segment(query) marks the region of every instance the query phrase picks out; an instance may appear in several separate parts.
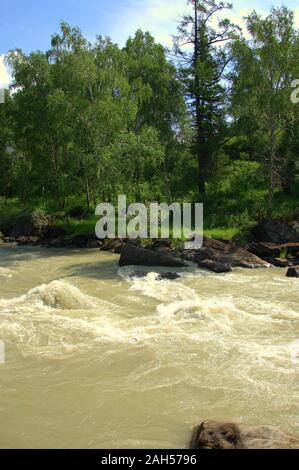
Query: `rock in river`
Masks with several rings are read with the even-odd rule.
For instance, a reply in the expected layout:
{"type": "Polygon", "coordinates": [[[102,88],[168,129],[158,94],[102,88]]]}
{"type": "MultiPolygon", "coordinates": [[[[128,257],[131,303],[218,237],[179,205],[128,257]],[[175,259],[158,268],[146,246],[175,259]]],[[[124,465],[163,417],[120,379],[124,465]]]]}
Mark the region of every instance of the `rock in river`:
{"type": "Polygon", "coordinates": [[[173,257],[165,254],[138,247],[134,245],[129,244],[125,244],[122,249],[121,256],[119,262],[119,266],[141,265],[142,266],[154,266],[177,267],[183,267],[187,265],[184,262],[173,257]]]}
{"type": "Polygon", "coordinates": [[[194,429],[190,445],[190,449],[295,449],[299,448],[299,438],[292,434],[283,431],[275,427],[269,426],[252,426],[244,424],[238,424],[230,422],[218,422],[209,420],[203,422],[194,429]]]}
{"type": "Polygon", "coordinates": [[[158,281],[167,280],[175,280],[181,277],[180,276],[180,275],[174,272],[164,272],[166,273],[161,273],[157,276],[156,280],[158,281]]]}
{"type": "Polygon", "coordinates": [[[297,267],[290,267],[287,272],[286,276],[289,277],[295,278],[299,278],[299,268],[297,267]]]}
{"type": "Polygon", "coordinates": [[[201,260],[198,264],[198,267],[206,269],[212,271],[216,273],[224,273],[231,272],[232,270],[232,268],[230,264],[217,262],[207,259],[202,261],[201,260]]]}

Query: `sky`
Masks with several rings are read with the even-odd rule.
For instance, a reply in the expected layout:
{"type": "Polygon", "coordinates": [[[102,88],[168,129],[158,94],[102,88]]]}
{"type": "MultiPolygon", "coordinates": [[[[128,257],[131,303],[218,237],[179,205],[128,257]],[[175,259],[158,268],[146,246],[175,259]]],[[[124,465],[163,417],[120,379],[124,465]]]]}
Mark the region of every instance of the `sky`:
{"type": "MultiPolygon", "coordinates": [[[[110,36],[112,40],[122,45],[130,35],[134,35],[135,31],[139,28],[150,31],[158,42],[170,47],[172,43],[172,36],[175,32],[180,17],[186,9],[186,0],[42,0],[0,0],[0,88],[6,86],[10,79],[4,64],[4,56],[9,50],[17,47],[23,49],[27,53],[33,50],[46,50],[50,48],[50,35],[59,30],[59,23],[63,20],[74,26],[79,26],[86,37],[92,42],[97,34],[110,36]]],[[[296,14],[296,23],[299,28],[299,9],[298,0],[229,0],[234,4],[234,9],[230,16],[233,21],[241,26],[243,25],[243,16],[254,9],[259,12],[264,14],[270,9],[271,5],[277,6],[284,5],[294,10],[296,14]]]]}

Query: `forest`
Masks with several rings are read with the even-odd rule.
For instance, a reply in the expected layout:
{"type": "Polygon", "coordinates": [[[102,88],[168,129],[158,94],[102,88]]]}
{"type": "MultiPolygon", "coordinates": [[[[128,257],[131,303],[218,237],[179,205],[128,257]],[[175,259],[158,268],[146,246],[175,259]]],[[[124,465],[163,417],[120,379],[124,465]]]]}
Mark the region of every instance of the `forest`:
{"type": "Polygon", "coordinates": [[[178,19],[178,29],[171,51],[156,42],[151,33],[139,30],[121,47],[107,37],[98,36],[92,44],[86,39],[79,28],[62,22],[58,33],[53,34],[47,51],[36,51],[26,54],[20,49],[12,50],[5,57],[13,80],[9,90],[5,91],[5,103],[0,105],[0,215],[1,227],[24,212],[43,211],[56,217],[57,223],[70,225],[78,233],[94,228],[94,209],[101,202],[116,202],[119,194],[125,194],[129,202],[204,202],[205,209],[204,220],[206,234],[229,240],[241,236],[264,216],[293,218],[299,206],[299,32],[295,25],[294,13],[286,7],[272,8],[265,17],[253,11],[245,18],[246,30],[225,18],[232,5],[212,0],[189,0],[184,17],[178,19]],[[67,216],[80,206],[86,213],[85,220],[76,221],[67,216]]]}

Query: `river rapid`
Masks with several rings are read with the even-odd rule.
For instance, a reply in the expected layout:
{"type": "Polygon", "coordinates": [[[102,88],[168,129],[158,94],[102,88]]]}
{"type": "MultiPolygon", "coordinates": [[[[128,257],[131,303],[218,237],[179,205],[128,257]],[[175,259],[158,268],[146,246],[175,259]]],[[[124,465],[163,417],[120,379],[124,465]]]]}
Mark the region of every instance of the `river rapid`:
{"type": "Polygon", "coordinates": [[[299,432],[298,412],[299,396],[298,382],[299,370],[299,279],[285,278],[285,269],[235,270],[230,274],[219,275],[192,268],[180,269],[182,277],[176,281],[156,281],[156,273],[150,272],[143,278],[131,278],[132,268],[118,268],[118,255],[94,250],[56,250],[27,247],[1,246],[0,251],[0,339],[5,345],[5,363],[0,364],[0,448],[187,448],[192,428],[205,419],[230,420],[252,424],[274,425],[295,433],[299,432]]]}

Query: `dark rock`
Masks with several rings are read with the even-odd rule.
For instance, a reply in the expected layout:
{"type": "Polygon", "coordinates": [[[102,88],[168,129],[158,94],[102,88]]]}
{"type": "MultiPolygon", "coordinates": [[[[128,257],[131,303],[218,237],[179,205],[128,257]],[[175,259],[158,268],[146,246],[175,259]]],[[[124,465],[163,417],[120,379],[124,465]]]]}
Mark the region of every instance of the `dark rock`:
{"type": "Polygon", "coordinates": [[[38,237],[30,236],[22,236],[18,237],[14,240],[20,245],[33,245],[37,244],[38,240],[39,240],[38,237]]]}
{"type": "Polygon", "coordinates": [[[65,248],[70,246],[70,241],[65,238],[66,237],[61,236],[51,240],[49,240],[48,244],[47,242],[47,246],[55,248],[65,248]]]}
{"type": "Polygon", "coordinates": [[[269,267],[269,263],[266,262],[244,248],[240,247],[233,243],[225,243],[208,237],[204,237],[204,241],[203,246],[198,252],[197,258],[199,263],[200,262],[208,259],[219,263],[231,265],[229,266],[233,267],[254,268],[269,267]]]}
{"type": "Polygon", "coordinates": [[[124,242],[123,240],[119,239],[106,239],[102,242],[101,247],[101,251],[110,251],[114,253],[119,254],[121,253],[124,242]]]}
{"type": "Polygon", "coordinates": [[[123,246],[119,263],[120,266],[136,265],[151,266],[181,267],[187,266],[184,262],[162,253],[153,251],[135,246],[127,243],[123,246]]]}
{"type": "MultiPolygon", "coordinates": [[[[168,280],[175,280],[181,277],[180,276],[180,275],[174,272],[164,272],[166,273],[161,273],[157,275],[156,279],[157,281],[168,280]]],[[[142,278],[146,277],[149,273],[150,272],[140,271],[135,271],[129,275],[132,278],[142,278]]]]}
{"type": "Polygon", "coordinates": [[[100,240],[92,238],[88,238],[86,245],[86,248],[97,248],[101,247],[101,244],[100,240]]]}
{"type": "Polygon", "coordinates": [[[66,235],[66,231],[61,227],[54,226],[50,226],[43,236],[39,241],[41,245],[47,245],[51,243],[52,241],[57,239],[66,235]]]}
{"type": "Polygon", "coordinates": [[[2,232],[0,230],[0,244],[3,243],[7,242],[6,241],[6,239],[2,232]]]}
{"type": "Polygon", "coordinates": [[[17,220],[15,224],[11,230],[9,230],[8,235],[10,237],[20,237],[22,236],[27,237],[33,234],[35,230],[31,215],[21,215],[17,220]]]}
{"type": "Polygon", "coordinates": [[[73,237],[70,243],[71,245],[72,246],[78,248],[85,248],[88,240],[88,236],[86,235],[77,235],[73,237]]]}
{"type": "Polygon", "coordinates": [[[287,222],[283,220],[265,218],[254,228],[253,233],[256,241],[263,242],[269,242],[277,244],[290,243],[299,241],[299,231],[294,223],[287,222]]]}
{"type": "Polygon", "coordinates": [[[286,274],[286,277],[295,278],[299,278],[299,268],[294,266],[289,268],[286,274]]]}
{"type": "Polygon", "coordinates": [[[17,238],[18,237],[30,237],[32,236],[43,237],[48,230],[52,222],[51,217],[44,213],[43,211],[37,210],[31,214],[23,215],[18,218],[12,229],[8,231],[8,236],[17,238]]]}
{"type": "Polygon", "coordinates": [[[279,246],[273,243],[268,243],[261,242],[257,243],[251,243],[248,247],[248,251],[249,251],[262,258],[266,257],[267,258],[275,258],[280,256],[280,254],[281,250],[280,250],[279,246]]]}
{"type": "Polygon", "coordinates": [[[83,234],[74,236],[69,242],[70,246],[77,248],[99,248],[101,245],[100,241],[97,238],[95,234],[91,233],[92,234],[83,234]]]}
{"type": "Polygon", "coordinates": [[[202,256],[201,255],[199,250],[180,250],[175,252],[178,257],[190,262],[197,263],[199,262],[202,256]]]}
{"type": "Polygon", "coordinates": [[[225,273],[233,271],[231,265],[214,261],[207,259],[202,261],[201,261],[198,263],[198,267],[206,269],[212,271],[216,273],[225,273]]]}
{"type": "Polygon", "coordinates": [[[299,437],[271,426],[251,426],[243,424],[239,424],[228,422],[204,421],[201,425],[195,428],[192,437],[190,445],[190,449],[299,449],[299,437]]]}
{"type": "Polygon", "coordinates": [[[171,249],[171,240],[169,239],[155,239],[151,241],[149,245],[147,245],[147,249],[154,250],[164,249],[163,250],[163,252],[165,248],[167,249],[171,249]]]}
{"type": "Polygon", "coordinates": [[[164,272],[166,273],[161,273],[157,276],[156,280],[158,281],[167,280],[175,280],[181,277],[180,275],[174,272],[164,272]]]}
{"type": "Polygon", "coordinates": [[[285,259],[278,258],[274,258],[271,262],[274,266],[279,267],[287,267],[289,264],[290,263],[289,260],[285,259]]]}
{"type": "Polygon", "coordinates": [[[295,256],[298,254],[299,254],[299,242],[295,242],[297,243],[288,243],[280,245],[279,247],[281,251],[285,251],[288,255],[295,256]]]}
{"type": "Polygon", "coordinates": [[[135,271],[132,273],[130,273],[130,278],[143,278],[147,276],[148,272],[142,271],[135,271]]]}

